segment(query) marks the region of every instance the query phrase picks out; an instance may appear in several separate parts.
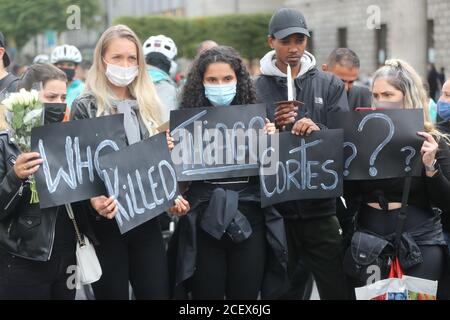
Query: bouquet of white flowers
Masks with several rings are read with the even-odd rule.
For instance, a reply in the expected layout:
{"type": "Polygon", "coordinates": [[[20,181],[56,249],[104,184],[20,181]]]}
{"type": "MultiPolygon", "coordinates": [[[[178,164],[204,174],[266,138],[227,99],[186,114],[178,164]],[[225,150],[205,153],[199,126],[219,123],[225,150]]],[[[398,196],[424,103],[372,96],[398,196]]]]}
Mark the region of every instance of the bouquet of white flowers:
{"type": "Polygon", "coordinates": [[[42,104],[39,100],[39,93],[35,89],[30,92],[22,89],[17,93],[11,93],[9,97],[1,102],[9,112],[11,117],[10,121],[10,125],[13,132],[12,136],[14,140],[19,146],[22,152],[30,152],[31,136],[31,132],[32,128],[43,125],[43,108],[42,104]]]}
{"type": "MultiPolygon", "coordinates": [[[[12,138],[18,145],[22,152],[30,152],[31,148],[31,130],[35,127],[43,125],[43,106],[39,99],[39,94],[37,90],[26,91],[25,89],[21,89],[18,93],[11,93],[9,97],[1,102],[9,112],[10,116],[9,120],[12,131],[12,138]]],[[[32,195],[30,203],[38,203],[39,201],[37,195],[34,177],[31,177],[30,182],[30,186],[32,193],[32,195]]]]}

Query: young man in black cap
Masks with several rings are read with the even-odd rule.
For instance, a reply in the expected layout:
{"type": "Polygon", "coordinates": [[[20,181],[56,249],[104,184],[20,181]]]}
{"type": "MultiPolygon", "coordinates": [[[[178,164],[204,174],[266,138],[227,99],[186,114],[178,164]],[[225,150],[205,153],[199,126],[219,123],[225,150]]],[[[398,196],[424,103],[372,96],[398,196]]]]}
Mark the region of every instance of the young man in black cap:
{"type": "Polygon", "coordinates": [[[6,47],[4,35],[0,31],[0,102],[5,97],[6,93],[12,92],[16,91],[16,89],[18,78],[11,74],[7,72],[6,68],[10,65],[10,60],[8,55],[6,51],[6,47]]]}
{"type": "MultiPolygon", "coordinates": [[[[270,105],[277,103],[267,111],[270,119],[282,130],[290,129],[294,134],[306,134],[326,128],[328,112],[349,111],[344,83],[335,76],[317,69],[315,57],[306,51],[307,39],[310,35],[304,17],[300,12],[290,9],[280,9],[272,16],[269,26],[268,42],[273,51],[269,52],[261,61],[261,75],[256,82],[258,99],[270,105]],[[287,100],[287,63],[291,70],[293,99],[303,103],[299,108],[297,103],[288,102],[280,103],[287,100]]],[[[347,290],[342,265],[342,239],[340,226],[335,214],[336,208],[336,198],[328,199],[293,201],[280,204],[276,207],[285,218],[285,222],[289,249],[289,265],[288,270],[292,278],[300,258],[308,269],[313,272],[321,299],[347,299],[347,290]]]]}

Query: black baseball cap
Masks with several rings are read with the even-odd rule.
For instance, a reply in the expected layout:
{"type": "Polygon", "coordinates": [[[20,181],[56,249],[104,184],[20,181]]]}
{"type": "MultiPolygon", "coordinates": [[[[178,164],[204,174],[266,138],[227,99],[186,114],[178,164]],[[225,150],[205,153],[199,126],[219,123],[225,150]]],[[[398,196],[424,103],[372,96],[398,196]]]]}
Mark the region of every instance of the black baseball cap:
{"type": "Polygon", "coordinates": [[[5,48],[5,52],[3,56],[3,63],[5,68],[9,66],[10,64],[10,59],[6,51],[6,47],[5,40],[4,36],[2,32],[0,32],[0,47],[5,48]]]}
{"type": "Polygon", "coordinates": [[[282,39],[292,34],[299,33],[311,37],[307,27],[305,19],[302,13],[293,9],[283,8],[276,11],[273,15],[270,21],[269,26],[269,35],[271,35],[277,39],[282,39]]]}

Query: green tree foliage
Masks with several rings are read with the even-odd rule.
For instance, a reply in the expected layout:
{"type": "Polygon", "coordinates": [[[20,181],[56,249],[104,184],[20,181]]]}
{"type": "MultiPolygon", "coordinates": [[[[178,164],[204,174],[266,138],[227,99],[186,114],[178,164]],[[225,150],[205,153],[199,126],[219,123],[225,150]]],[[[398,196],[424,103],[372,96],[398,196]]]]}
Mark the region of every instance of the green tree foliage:
{"type": "Polygon", "coordinates": [[[66,11],[70,6],[75,5],[79,6],[80,10],[81,26],[84,28],[90,28],[96,25],[94,17],[99,14],[100,8],[98,0],[22,0],[18,1],[8,0],[0,0],[0,29],[11,42],[15,46],[19,49],[29,41],[34,36],[42,33],[47,30],[53,30],[59,32],[68,31],[67,26],[67,20],[71,14],[66,11]]]}
{"type": "Polygon", "coordinates": [[[191,58],[195,57],[198,44],[203,41],[209,39],[213,40],[222,45],[228,45],[233,47],[244,57],[250,60],[261,57],[268,51],[267,39],[268,29],[268,25],[271,15],[269,14],[235,14],[222,16],[195,18],[176,18],[159,16],[135,17],[120,17],[114,22],[127,25],[135,31],[142,41],[145,41],[149,36],[163,34],[170,37],[176,42],[180,56],[191,58]]]}

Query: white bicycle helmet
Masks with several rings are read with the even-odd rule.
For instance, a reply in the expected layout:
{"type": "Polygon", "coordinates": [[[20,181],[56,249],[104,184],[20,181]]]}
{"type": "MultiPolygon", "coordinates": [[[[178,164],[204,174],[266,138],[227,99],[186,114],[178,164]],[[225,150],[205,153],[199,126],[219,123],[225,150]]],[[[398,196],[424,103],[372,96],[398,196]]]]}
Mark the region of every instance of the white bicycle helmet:
{"type": "Polygon", "coordinates": [[[177,54],[177,47],[172,39],[163,35],[159,35],[157,36],[151,36],[145,41],[143,45],[144,55],[146,56],[152,52],[159,52],[165,55],[169,60],[173,60],[177,54]]]}
{"type": "Polygon", "coordinates": [[[62,46],[58,46],[52,51],[51,55],[51,59],[50,59],[52,64],[55,64],[62,61],[66,61],[73,62],[78,64],[82,62],[82,56],[80,52],[75,46],[69,45],[60,45],[62,46]]]}
{"type": "Polygon", "coordinates": [[[38,54],[33,60],[33,64],[37,64],[42,63],[40,64],[49,63],[50,61],[50,57],[46,54],[38,54]]]}

